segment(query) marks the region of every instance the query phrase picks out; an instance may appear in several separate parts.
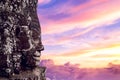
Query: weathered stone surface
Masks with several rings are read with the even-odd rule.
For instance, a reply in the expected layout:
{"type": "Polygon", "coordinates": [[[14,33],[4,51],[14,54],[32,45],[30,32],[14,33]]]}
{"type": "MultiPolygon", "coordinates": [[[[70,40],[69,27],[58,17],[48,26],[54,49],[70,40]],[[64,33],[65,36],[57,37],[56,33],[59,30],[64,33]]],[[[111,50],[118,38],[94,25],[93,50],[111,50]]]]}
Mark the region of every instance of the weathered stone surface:
{"type": "Polygon", "coordinates": [[[39,67],[37,68],[33,69],[35,70],[30,70],[24,71],[19,74],[15,74],[8,78],[2,77],[0,77],[0,80],[46,80],[45,75],[45,68],[43,67],[39,67]]]}
{"type": "MultiPolygon", "coordinates": [[[[34,70],[38,64],[36,64],[40,61],[36,58],[40,57],[40,53],[43,49],[43,46],[41,42],[41,31],[40,26],[37,15],[37,9],[36,11],[37,5],[38,0],[0,0],[0,60],[0,76],[7,77],[13,76],[13,74],[18,75],[23,73],[27,73],[23,71],[30,70],[34,70]]],[[[31,78],[30,80],[32,80],[31,78]]]]}

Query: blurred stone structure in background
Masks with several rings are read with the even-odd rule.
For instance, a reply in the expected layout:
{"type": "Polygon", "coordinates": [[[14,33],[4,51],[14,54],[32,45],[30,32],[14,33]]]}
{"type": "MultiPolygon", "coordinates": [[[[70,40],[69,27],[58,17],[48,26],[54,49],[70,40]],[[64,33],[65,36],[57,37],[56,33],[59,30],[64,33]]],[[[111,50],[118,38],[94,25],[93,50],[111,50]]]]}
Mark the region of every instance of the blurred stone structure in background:
{"type": "Polygon", "coordinates": [[[40,59],[39,61],[41,51],[44,49],[42,44],[41,41],[41,31],[39,21],[37,15],[37,4],[38,0],[0,0],[0,80],[45,80],[45,67],[39,67],[39,65],[40,59]]]}

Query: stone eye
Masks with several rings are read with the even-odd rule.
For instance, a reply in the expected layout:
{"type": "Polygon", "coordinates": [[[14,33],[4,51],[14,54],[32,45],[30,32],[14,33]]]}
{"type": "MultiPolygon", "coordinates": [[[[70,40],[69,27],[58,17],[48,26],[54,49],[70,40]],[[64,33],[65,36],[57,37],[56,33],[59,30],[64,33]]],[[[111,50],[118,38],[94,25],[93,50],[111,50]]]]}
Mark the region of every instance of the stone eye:
{"type": "Polygon", "coordinates": [[[16,28],[15,35],[18,36],[20,32],[20,28],[16,28]]]}

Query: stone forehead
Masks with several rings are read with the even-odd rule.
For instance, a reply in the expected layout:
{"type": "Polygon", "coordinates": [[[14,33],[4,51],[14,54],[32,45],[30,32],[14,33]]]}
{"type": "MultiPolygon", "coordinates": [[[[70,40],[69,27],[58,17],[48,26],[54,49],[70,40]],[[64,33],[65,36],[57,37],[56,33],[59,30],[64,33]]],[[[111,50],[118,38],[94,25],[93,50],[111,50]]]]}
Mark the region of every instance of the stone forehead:
{"type": "Polygon", "coordinates": [[[19,3],[23,2],[27,3],[27,4],[35,2],[36,3],[39,1],[37,0],[0,0],[0,3],[7,3],[12,2],[10,3],[19,2],[17,3],[21,2],[19,3]]]}
{"type": "Polygon", "coordinates": [[[12,12],[13,11],[19,13],[23,12],[23,14],[25,9],[28,10],[26,9],[34,10],[35,11],[37,4],[38,0],[0,0],[0,11],[5,11],[12,12]]]}

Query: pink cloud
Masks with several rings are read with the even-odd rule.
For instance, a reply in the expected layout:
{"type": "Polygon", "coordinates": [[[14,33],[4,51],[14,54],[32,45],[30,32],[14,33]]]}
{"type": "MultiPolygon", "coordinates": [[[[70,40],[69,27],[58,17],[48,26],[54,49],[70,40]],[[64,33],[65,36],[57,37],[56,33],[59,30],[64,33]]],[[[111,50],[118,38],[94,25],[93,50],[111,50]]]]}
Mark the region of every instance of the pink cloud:
{"type": "MultiPolygon", "coordinates": [[[[42,23],[41,23],[44,27],[43,26],[42,30],[44,34],[49,34],[62,33],[62,32],[70,30],[75,28],[76,26],[80,28],[88,27],[88,28],[92,26],[100,25],[108,23],[110,23],[115,20],[115,19],[120,18],[119,13],[120,15],[120,13],[119,9],[120,5],[119,6],[120,1],[116,0],[118,1],[113,1],[105,0],[95,1],[93,0],[88,3],[84,4],[83,4],[79,6],[70,6],[70,2],[65,5],[67,5],[71,7],[61,6],[62,5],[55,7],[59,9],[56,9],[56,11],[52,11],[56,13],[51,13],[50,15],[49,11],[48,13],[43,13],[50,17],[51,15],[55,15],[59,13],[69,14],[70,16],[66,18],[55,20],[51,20],[55,17],[50,18],[46,18],[46,17],[44,14],[43,16],[38,13],[41,16],[39,16],[42,21],[42,23]]],[[[58,17],[60,16],[55,16],[58,17]]]]}
{"type": "Polygon", "coordinates": [[[120,78],[120,65],[109,64],[107,68],[91,69],[82,68],[78,68],[76,64],[76,66],[69,63],[67,63],[64,65],[59,65],[59,66],[52,64],[51,63],[50,60],[43,60],[42,63],[46,62],[45,63],[43,66],[46,66],[47,68],[47,73],[46,71],[47,75],[46,76],[51,80],[55,79],[58,80],[119,80],[120,78]],[[51,64],[52,65],[47,66],[49,65],[45,65],[47,64],[51,64]]]}
{"type": "Polygon", "coordinates": [[[38,3],[44,5],[42,4],[46,4],[50,2],[52,0],[38,0],[38,3]]]}
{"type": "MultiPolygon", "coordinates": [[[[100,65],[101,66],[108,64],[109,62],[113,62],[115,60],[119,58],[119,49],[120,39],[119,34],[120,36],[119,27],[119,23],[116,24],[114,21],[116,21],[119,17],[120,19],[120,9],[119,11],[120,5],[120,0],[113,1],[105,0],[91,0],[88,2],[83,4],[77,5],[71,5],[72,0],[69,0],[65,5],[61,4],[62,5],[56,5],[53,9],[53,7],[41,9],[41,13],[38,13],[40,20],[42,28],[42,33],[45,37],[43,41],[43,42],[45,46],[47,45],[48,50],[47,54],[52,54],[50,53],[56,54],[60,54],[60,56],[52,55],[46,55],[48,56],[44,59],[50,59],[45,61],[43,60],[41,64],[47,66],[47,77],[51,80],[55,79],[60,80],[119,80],[120,76],[120,65],[117,65],[118,67],[115,65],[110,65],[106,68],[96,69],[88,69],[78,68],[79,65],[72,65],[75,63],[80,63],[82,67],[82,64],[88,64],[87,66],[90,67],[89,62],[93,63],[92,64],[96,63],[96,66],[100,65]],[[72,34],[66,34],[70,31],[76,30],[75,29],[81,30],[80,31],[72,34]],[[65,65],[55,65],[56,62],[62,63],[65,65]],[[61,15],[59,14],[65,14],[64,16],[60,17],[61,15]],[[52,50],[53,45],[55,50],[52,50]],[[115,29],[110,29],[111,27],[111,26],[115,29]],[[64,64],[65,61],[69,63],[64,64]],[[66,49],[60,49],[61,47],[66,49]],[[71,61],[71,63],[70,63],[67,61],[71,61]],[[51,48],[49,50],[48,46],[49,47],[51,48]],[[51,59],[53,59],[54,60],[49,60],[51,59]],[[114,24],[116,25],[111,25],[114,24]],[[82,56],[80,55],[83,54],[82,56]],[[89,60],[84,60],[87,59],[89,60]]],[[[45,5],[47,1],[40,0],[42,1],[38,3],[45,3],[45,5]]]]}

